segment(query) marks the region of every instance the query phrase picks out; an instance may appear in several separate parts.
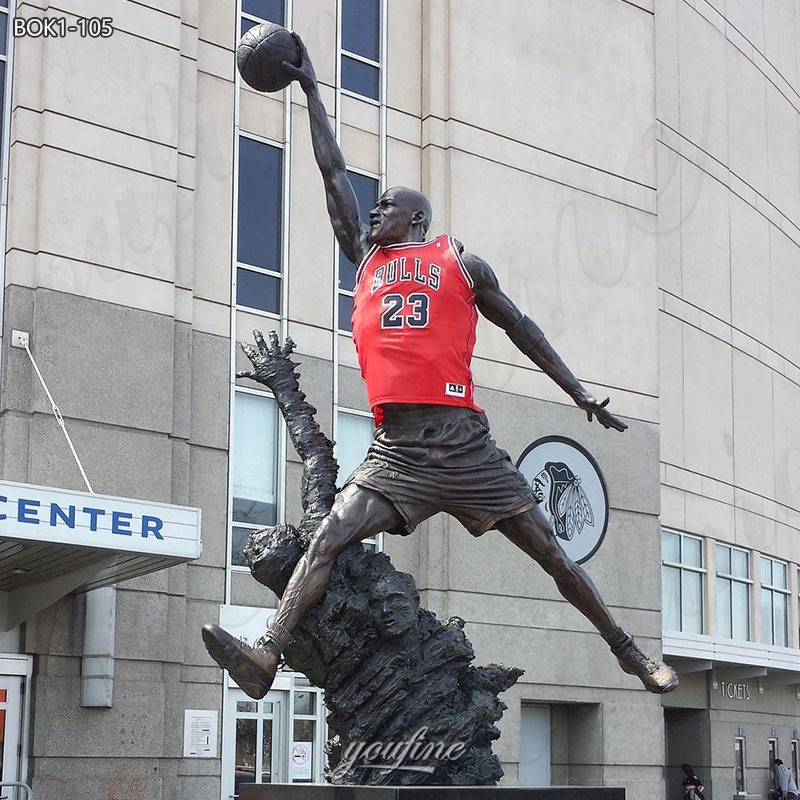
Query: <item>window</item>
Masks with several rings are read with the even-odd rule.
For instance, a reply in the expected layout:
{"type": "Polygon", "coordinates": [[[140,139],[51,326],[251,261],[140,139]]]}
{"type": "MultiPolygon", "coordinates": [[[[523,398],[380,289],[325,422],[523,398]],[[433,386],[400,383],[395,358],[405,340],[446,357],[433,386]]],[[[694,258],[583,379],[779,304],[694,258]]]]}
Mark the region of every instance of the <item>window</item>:
{"type": "Polygon", "coordinates": [[[696,538],[664,530],[662,534],[662,605],[664,630],[699,634],[703,632],[703,573],[702,541],[696,538]]]}
{"type": "MultiPolygon", "coordinates": [[[[357,265],[354,265],[339,249],[338,323],[338,330],[352,332],[351,318],[353,309],[353,295],[355,284],[357,265]]],[[[379,182],[376,178],[348,170],[348,177],[354,189],[358,201],[361,219],[366,223],[369,211],[375,206],[378,198],[379,182]]]]}
{"type": "Polygon", "coordinates": [[[768,739],[768,763],[771,769],[773,763],[775,759],[779,757],[778,750],[778,740],[772,737],[768,739]]]}
{"type": "Polygon", "coordinates": [[[293,783],[321,783],[323,778],[326,725],[322,690],[312,686],[306,676],[281,670],[272,689],[261,702],[249,698],[238,688],[230,689],[228,710],[226,714],[223,747],[223,796],[238,796],[242,784],[293,783]]]}
{"type": "Polygon", "coordinates": [[[8,192],[8,148],[10,137],[10,110],[5,102],[5,98],[10,98],[11,78],[11,49],[13,45],[13,38],[11,34],[11,21],[15,4],[12,4],[11,13],[8,7],[8,0],[0,0],[0,173],[2,177],[2,188],[0,192],[0,341],[2,341],[3,299],[5,280],[5,266],[4,262],[8,192]]]}
{"type": "Polygon", "coordinates": [[[269,783],[274,781],[273,768],[274,730],[275,714],[272,702],[264,701],[243,700],[236,702],[236,721],[234,795],[240,795],[240,785],[248,783],[269,783]]]}
{"type": "Polygon", "coordinates": [[[742,793],[746,792],[745,775],[745,741],[744,737],[735,737],[734,744],[734,753],[735,759],[734,763],[735,775],[735,792],[742,793]]]}
{"type": "Polygon", "coordinates": [[[282,198],[282,149],[246,136],[239,136],[237,225],[236,305],[255,310],[280,315],[281,307],[282,223],[283,219],[282,198]]]}
{"type": "Polygon", "coordinates": [[[242,10],[240,36],[244,34],[247,30],[257,24],[267,21],[285,26],[285,0],[242,0],[241,6],[242,10]]]}
{"type": "MultiPolygon", "coordinates": [[[[336,457],[339,464],[339,470],[337,482],[338,486],[342,486],[347,478],[364,459],[371,443],[374,430],[374,418],[369,414],[339,410],[337,414],[336,457]]],[[[369,551],[381,550],[381,533],[376,536],[363,540],[363,544],[369,551]]]]}
{"type": "Polygon", "coordinates": [[[363,460],[371,443],[374,429],[374,421],[372,416],[367,414],[340,410],[337,415],[336,457],[339,464],[338,485],[342,485],[346,479],[363,460]]]}
{"type": "Polygon", "coordinates": [[[0,161],[4,162],[6,143],[5,105],[6,83],[9,55],[9,19],[8,0],[3,0],[0,3],[0,122],[2,126],[0,138],[0,161]]]}
{"type": "Polygon", "coordinates": [[[791,766],[792,772],[796,780],[798,775],[798,744],[799,744],[797,739],[792,739],[791,744],[791,766]]]}
{"type": "Polygon", "coordinates": [[[278,410],[275,400],[262,393],[236,390],[234,400],[232,471],[233,518],[231,562],[233,566],[248,566],[242,550],[251,532],[277,522],[277,470],[278,410]]]}
{"type": "Polygon", "coordinates": [[[344,90],[376,101],[380,100],[380,62],[381,0],[342,0],[341,13],[341,85],[344,90]]]}
{"type": "Polygon", "coordinates": [[[717,611],[717,631],[719,636],[742,641],[750,641],[750,601],[749,554],[745,551],[718,544],[716,548],[716,589],[717,611]]]}
{"type": "Polygon", "coordinates": [[[292,746],[293,751],[291,780],[295,782],[304,782],[311,783],[314,779],[313,756],[316,752],[318,759],[321,748],[317,745],[318,715],[318,705],[322,698],[317,689],[313,690],[307,678],[300,676],[295,681],[296,690],[293,695],[292,746]]]}
{"type": "Polygon", "coordinates": [[[761,556],[761,599],[762,641],[767,644],[782,646],[788,646],[788,600],[787,565],[769,558],[761,556]]]}

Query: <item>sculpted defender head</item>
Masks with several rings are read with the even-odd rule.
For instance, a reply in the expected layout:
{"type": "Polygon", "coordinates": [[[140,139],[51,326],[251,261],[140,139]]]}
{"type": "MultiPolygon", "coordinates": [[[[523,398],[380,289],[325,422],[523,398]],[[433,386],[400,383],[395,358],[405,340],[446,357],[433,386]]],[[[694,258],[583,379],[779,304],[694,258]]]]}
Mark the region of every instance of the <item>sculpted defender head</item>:
{"type": "Polygon", "coordinates": [[[384,192],[378,200],[375,206],[369,213],[370,226],[368,236],[370,243],[384,246],[406,242],[424,241],[432,216],[430,203],[422,193],[406,187],[392,187],[384,192]]]}
{"type": "Polygon", "coordinates": [[[390,573],[379,579],[371,589],[370,596],[373,609],[373,619],[378,632],[384,639],[393,639],[401,637],[418,627],[419,598],[413,578],[405,573],[390,573]]]}

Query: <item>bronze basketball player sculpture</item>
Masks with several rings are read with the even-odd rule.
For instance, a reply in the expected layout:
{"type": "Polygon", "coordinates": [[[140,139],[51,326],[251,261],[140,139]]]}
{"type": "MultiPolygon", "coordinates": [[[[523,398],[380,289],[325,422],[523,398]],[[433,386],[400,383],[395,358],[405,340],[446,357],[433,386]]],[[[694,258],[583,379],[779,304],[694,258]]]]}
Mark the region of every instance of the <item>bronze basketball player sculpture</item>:
{"type": "Polygon", "coordinates": [[[648,691],[662,693],[675,689],[679,678],[669,666],[645,654],[615,621],[586,572],[564,554],[550,524],[537,505],[527,482],[489,436],[487,420],[473,400],[470,365],[478,312],[505,331],[512,343],[569,395],[577,405],[606,428],[624,431],[627,426],[584,388],[548,342],[541,330],[504,294],[490,265],[447,235],[426,241],[432,208],[423,194],[400,186],[386,190],[369,213],[369,226],[360,223],[357,199],[347,176],[345,161],[328,122],[312,63],[302,42],[296,37],[302,58],[299,68],[284,62],[307,96],[313,151],[322,176],[331,223],[342,252],[359,267],[354,302],[353,335],[377,428],[367,458],[346,482],[291,575],[274,619],[258,649],[246,647],[217,626],[206,626],[203,633],[208,652],[254,698],[263,697],[271,686],[282,654],[307,612],[322,599],[336,557],[349,545],[382,531],[409,534],[418,523],[441,510],[454,515],[474,536],[496,528],[552,576],[560,593],[598,629],[625,672],[637,676],[648,691]]]}
{"type": "MultiPolygon", "coordinates": [[[[395,569],[385,554],[368,552],[356,542],[347,547],[335,561],[324,597],[304,618],[284,652],[285,663],[324,689],[330,738],[326,746],[326,779],[334,784],[405,785],[493,785],[504,774],[491,743],[500,736],[495,724],[506,708],[497,695],[511,686],[523,671],[498,665],[471,666],[474,654],[458,617],[441,622],[430,612],[421,608],[414,578],[395,569]]],[[[284,523],[252,534],[244,551],[254,577],[281,597],[295,567],[334,500],[337,468],[332,445],[314,419],[315,409],[306,402],[290,357],[295,344],[289,339],[281,346],[274,332],[266,340],[255,331],[256,347],[242,345],[254,366],[248,375],[271,389],[304,467],[301,496],[304,514],[297,528],[284,523]]]]}

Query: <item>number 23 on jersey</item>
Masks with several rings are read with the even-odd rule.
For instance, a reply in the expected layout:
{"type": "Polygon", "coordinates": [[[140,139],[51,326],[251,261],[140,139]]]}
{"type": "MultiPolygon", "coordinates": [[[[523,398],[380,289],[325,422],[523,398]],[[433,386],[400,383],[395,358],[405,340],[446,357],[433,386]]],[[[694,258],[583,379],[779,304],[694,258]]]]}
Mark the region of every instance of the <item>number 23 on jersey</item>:
{"type": "Polygon", "coordinates": [[[411,293],[407,298],[401,294],[389,294],[384,296],[382,300],[383,312],[380,319],[382,329],[394,329],[406,327],[413,328],[426,328],[429,321],[429,296],[423,292],[411,293]]]}

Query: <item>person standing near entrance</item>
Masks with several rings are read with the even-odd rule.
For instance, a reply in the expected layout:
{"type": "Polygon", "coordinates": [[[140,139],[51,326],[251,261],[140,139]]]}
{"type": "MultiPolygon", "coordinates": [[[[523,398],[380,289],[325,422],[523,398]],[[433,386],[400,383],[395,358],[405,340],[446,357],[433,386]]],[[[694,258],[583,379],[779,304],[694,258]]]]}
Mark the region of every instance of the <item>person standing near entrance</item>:
{"type": "Polygon", "coordinates": [[[695,773],[691,765],[687,763],[682,763],[681,768],[683,776],[682,784],[683,790],[683,800],[705,800],[704,793],[705,788],[701,779],[695,773]]]}
{"type": "Polygon", "coordinates": [[[798,789],[795,778],[779,757],[773,760],[774,780],[774,787],[777,792],[781,792],[777,796],[785,800],[798,800],[798,789]]]}

